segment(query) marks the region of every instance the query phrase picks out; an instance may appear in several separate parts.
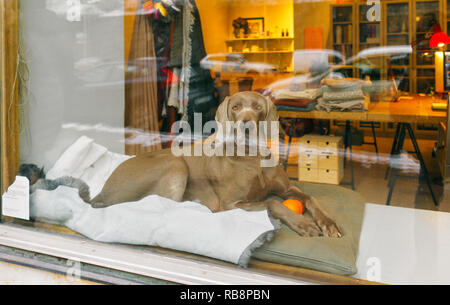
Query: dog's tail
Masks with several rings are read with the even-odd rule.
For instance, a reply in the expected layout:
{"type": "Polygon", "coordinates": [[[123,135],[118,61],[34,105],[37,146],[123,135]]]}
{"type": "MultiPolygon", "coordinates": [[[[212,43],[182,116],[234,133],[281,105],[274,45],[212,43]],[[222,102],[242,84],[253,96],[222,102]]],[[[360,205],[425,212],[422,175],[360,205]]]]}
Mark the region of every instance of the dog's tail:
{"type": "Polygon", "coordinates": [[[87,203],[90,203],[90,191],[89,187],[85,182],[80,179],[68,176],[64,176],[53,180],[45,179],[40,179],[34,184],[32,186],[31,192],[34,192],[36,189],[53,190],[60,186],[65,186],[73,188],[78,189],[79,195],[82,200],[87,203]]]}
{"type": "Polygon", "coordinates": [[[80,179],[67,176],[63,176],[65,177],[58,178],[54,180],[54,183],[61,185],[63,185],[74,188],[78,189],[80,198],[86,203],[90,203],[91,198],[90,197],[90,189],[88,185],[83,181],[80,179]]]}
{"type": "Polygon", "coordinates": [[[19,171],[19,175],[26,177],[29,181],[31,186],[30,191],[32,193],[37,189],[50,190],[54,190],[60,186],[66,186],[78,189],[79,191],[79,195],[85,203],[90,203],[90,191],[89,187],[85,182],[80,179],[68,176],[64,176],[53,180],[47,179],[43,169],[34,164],[21,164],[19,171]]]}

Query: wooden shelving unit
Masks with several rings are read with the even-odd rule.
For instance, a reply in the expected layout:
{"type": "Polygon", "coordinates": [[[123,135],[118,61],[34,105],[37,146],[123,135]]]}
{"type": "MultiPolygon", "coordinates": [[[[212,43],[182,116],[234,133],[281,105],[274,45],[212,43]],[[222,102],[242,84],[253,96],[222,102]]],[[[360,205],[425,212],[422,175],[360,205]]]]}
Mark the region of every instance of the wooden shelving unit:
{"type": "MultiPolygon", "coordinates": [[[[368,20],[367,11],[370,7],[362,1],[354,4],[340,4],[331,6],[331,21],[332,37],[330,43],[331,48],[341,53],[347,59],[366,49],[379,46],[408,45],[424,36],[431,28],[434,21],[444,24],[443,30],[450,31],[450,0],[424,0],[418,1],[388,0],[382,2],[380,21],[368,20]],[[341,26],[350,26],[352,33],[350,42],[336,42],[338,35],[335,30],[341,26]],[[441,15],[441,11],[446,12],[441,15]]],[[[373,80],[388,80],[391,72],[397,80],[397,86],[402,91],[413,93],[429,93],[434,87],[434,54],[428,47],[428,39],[414,47],[413,53],[400,56],[391,56],[386,59],[380,59],[371,62],[372,66],[370,73],[358,68],[339,70],[346,76],[365,78],[367,74],[373,80]]],[[[350,66],[354,63],[340,63],[340,66],[350,66]]]]}
{"type": "MultiPolygon", "coordinates": [[[[409,45],[414,41],[424,36],[432,27],[433,22],[439,22],[444,32],[450,33],[450,0],[387,0],[381,2],[381,15],[379,20],[368,19],[367,12],[368,6],[365,1],[351,3],[331,5],[331,20],[329,48],[341,52],[343,44],[347,46],[342,54],[347,60],[365,49],[382,46],[409,45]],[[351,26],[352,32],[352,40],[341,44],[336,43],[336,30],[337,26],[351,26]]],[[[434,52],[428,48],[428,41],[426,40],[414,47],[411,54],[398,54],[370,59],[370,68],[366,70],[354,62],[331,62],[334,71],[342,73],[346,77],[366,78],[368,75],[372,81],[389,80],[392,74],[395,79],[399,90],[410,93],[423,93],[427,94],[434,91],[434,52]]],[[[415,126],[418,134],[428,135],[436,131],[436,126],[415,126]]],[[[391,132],[393,127],[383,123],[379,128],[384,131],[391,132]]]]}
{"type": "MultiPolygon", "coordinates": [[[[415,83],[416,92],[427,93],[433,92],[435,88],[434,79],[435,75],[434,62],[434,53],[429,48],[427,39],[424,44],[419,44],[416,48],[414,54],[415,75],[416,85],[415,83]]],[[[438,0],[434,1],[418,1],[414,3],[415,5],[414,9],[416,18],[414,24],[414,28],[416,35],[415,39],[419,39],[423,37],[432,26],[432,23],[439,22],[439,24],[443,24],[439,14],[440,6],[440,2],[438,0]]]]}
{"type": "Polygon", "coordinates": [[[354,70],[353,66],[346,63],[347,59],[352,57],[354,54],[354,48],[355,34],[354,30],[355,10],[353,5],[345,4],[331,5],[331,30],[332,32],[330,44],[332,49],[342,54],[343,58],[333,58],[333,65],[334,71],[338,72],[348,77],[354,77],[354,70]]]}
{"type": "Polygon", "coordinates": [[[228,53],[242,54],[246,60],[254,62],[262,62],[274,65],[277,67],[279,72],[293,72],[293,66],[294,37],[248,37],[246,38],[232,38],[225,41],[227,46],[228,53]]]}

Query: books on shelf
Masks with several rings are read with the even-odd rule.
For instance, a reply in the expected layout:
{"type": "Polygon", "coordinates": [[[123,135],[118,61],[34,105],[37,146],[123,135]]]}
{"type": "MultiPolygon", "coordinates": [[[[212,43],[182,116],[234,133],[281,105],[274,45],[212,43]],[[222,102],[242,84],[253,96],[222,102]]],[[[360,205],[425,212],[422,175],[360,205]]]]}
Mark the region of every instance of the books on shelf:
{"type": "Polygon", "coordinates": [[[352,42],[352,25],[350,24],[348,25],[336,25],[335,30],[335,44],[351,44],[352,42]]]}
{"type": "Polygon", "coordinates": [[[380,41],[380,25],[378,24],[362,24],[360,28],[360,42],[363,43],[379,43],[380,41]]]}

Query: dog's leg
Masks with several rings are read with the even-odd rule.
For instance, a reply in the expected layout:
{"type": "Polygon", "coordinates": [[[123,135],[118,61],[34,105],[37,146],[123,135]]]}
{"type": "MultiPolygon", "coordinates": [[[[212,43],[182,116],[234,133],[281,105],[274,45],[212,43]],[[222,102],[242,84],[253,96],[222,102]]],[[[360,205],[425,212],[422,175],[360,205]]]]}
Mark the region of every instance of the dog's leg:
{"type": "Polygon", "coordinates": [[[257,211],[265,209],[268,209],[272,217],[280,220],[301,236],[310,237],[321,236],[321,230],[312,219],[296,213],[290,210],[284,205],[278,201],[274,200],[259,202],[245,202],[237,203],[233,206],[236,208],[240,208],[249,211],[257,211]]]}
{"type": "Polygon", "coordinates": [[[188,180],[188,172],[187,168],[180,167],[172,169],[170,172],[162,176],[153,189],[149,189],[147,193],[144,196],[155,194],[159,195],[163,197],[171,199],[178,202],[182,202],[188,180]]]}
{"type": "Polygon", "coordinates": [[[122,179],[121,175],[117,175],[108,181],[105,185],[100,194],[95,197],[91,202],[92,208],[101,208],[124,202],[130,202],[139,200],[150,195],[157,195],[174,200],[179,202],[183,200],[183,196],[185,192],[188,179],[188,168],[184,161],[180,159],[172,159],[161,165],[162,169],[154,170],[154,167],[143,173],[139,172],[134,175],[130,174],[130,177],[134,179],[126,183],[126,187],[121,186],[127,181],[122,179]]]}
{"type": "Polygon", "coordinates": [[[324,236],[333,237],[342,237],[342,231],[334,219],[332,219],[324,209],[320,205],[317,200],[313,197],[305,194],[295,186],[290,185],[287,191],[279,196],[285,199],[291,198],[299,200],[304,203],[306,208],[311,214],[314,220],[322,230],[324,236]]]}

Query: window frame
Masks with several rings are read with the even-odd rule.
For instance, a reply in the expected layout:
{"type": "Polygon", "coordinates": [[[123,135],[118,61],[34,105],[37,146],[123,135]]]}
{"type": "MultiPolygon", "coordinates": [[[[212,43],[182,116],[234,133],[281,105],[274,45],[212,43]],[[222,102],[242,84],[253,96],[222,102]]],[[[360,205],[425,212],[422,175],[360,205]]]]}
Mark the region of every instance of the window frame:
{"type": "MultiPolygon", "coordinates": [[[[184,284],[310,284],[311,282],[329,284],[378,284],[348,276],[344,276],[307,269],[255,260],[251,260],[249,268],[245,270],[228,263],[218,263],[214,260],[171,250],[161,252],[138,247],[108,244],[93,241],[83,237],[75,237],[67,234],[55,233],[57,226],[39,223],[27,224],[1,214],[1,196],[0,198],[0,245],[12,248],[64,259],[78,258],[81,263],[91,264],[114,270],[128,272],[184,284]],[[131,257],[137,258],[136,253],[140,253],[143,257],[152,258],[149,262],[141,259],[139,265],[132,263],[131,257]],[[123,260],[113,258],[117,251],[123,255],[123,260]],[[83,249],[82,244],[90,244],[89,253],[83,249]],[[193,280],[192,273],[197,274],[197,278],[193,280]],[[94,256],[95,252],[104,254],[94,256]]],[[[17,76],[19,64],[19,0],[0,0],[1,62],[1,70],[0,81],[1,85],[0,130],[0,152],[1,156],[0,169],[0,186],[3,194],[13,182],[19,167],[19,137],[20,129],[19,120],[20,86],[17,76]]],[[[125,16],[124,34],[130,33],[134,16],[125,16]]],[[[132,10],[138,0],[127,0],[125,10],[132,10]]],[[[125,44],[130,43],[125,40],[125,44]]]]}

